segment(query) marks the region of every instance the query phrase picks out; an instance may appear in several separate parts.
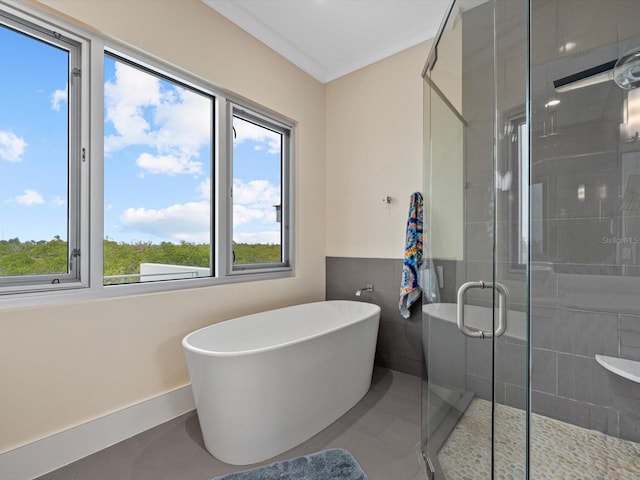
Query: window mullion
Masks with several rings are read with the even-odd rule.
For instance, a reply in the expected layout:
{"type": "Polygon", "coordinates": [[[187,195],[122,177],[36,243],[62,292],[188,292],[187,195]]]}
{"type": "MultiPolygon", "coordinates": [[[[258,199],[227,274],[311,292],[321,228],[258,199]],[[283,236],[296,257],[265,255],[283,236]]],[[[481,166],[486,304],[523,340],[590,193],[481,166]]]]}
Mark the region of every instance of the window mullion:
{"type": "Polygon", "coordinates": [[[214,206],[217,218],[216,239],[213,247],[216,260],[216,276],[223,277],[227,275],[231,269],[232,246],[229,233],[231,226],[231,209],[232,203],[231,194],[232,184],[230,180],[232,173],[230,169],[233,142],[231,118],[231,105],[226,98],[220,96],[217,112],[218,127],[217,131],[218,148],[216,154],[215,169],[217,178],[214,206]]]}

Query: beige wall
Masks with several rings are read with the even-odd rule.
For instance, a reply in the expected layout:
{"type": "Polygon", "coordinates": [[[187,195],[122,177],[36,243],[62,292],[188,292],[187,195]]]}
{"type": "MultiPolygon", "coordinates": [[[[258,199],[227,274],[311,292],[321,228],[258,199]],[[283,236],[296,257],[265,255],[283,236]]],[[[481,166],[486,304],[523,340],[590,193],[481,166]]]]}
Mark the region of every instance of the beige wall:
{"type": "Polygon", "coordinates": [[[406,218],[410,193],[422,190],[422,80],[420,74],[430,46],[426,42],[324,86],[197,0],[165,1],[29,0],[33,4],[55,12],[147,52],[296,121],[296,277],[284,279],[76,303],[0,310],[0,426],[0,453],[189,383],[180,343],[182,336],[201,326],[261,310],[325,298],[325,255],[336,256],[399,258],[403,255],[406,218]],[[387,194],[394,199],[389,206],[381,201],[387,194]]]}
{"type": "Polygon", "coordinates": [[[327,256],[387,258],[401,258],[404,253],[405,229],[411,192],[422,191],[423,176],[422,129],[423,122],[421,73],[428,54],[429,44],[424,43],[329,83],[326,92],[326,161],[327,189],[326,199],[327,213],[327,256]],[[381,199],[387,196],[392,196],[392,203],[386,206],[381,199]]]}
{"type": "Polygon", "coordinates": [[[87,302],[0,310],[0,453],[7,450],[187,384],[188,377],[180,345],[181,337],[196,328],[240,315],[281,306],[324,299],[325,285],[325,87],[197,0],[165,1],[126,0],[122,1],[42,0],[41,4],[49,5],[73,19],[146,51],[298,122],[296,152],[296,277],[292,278],[87,302]]]}

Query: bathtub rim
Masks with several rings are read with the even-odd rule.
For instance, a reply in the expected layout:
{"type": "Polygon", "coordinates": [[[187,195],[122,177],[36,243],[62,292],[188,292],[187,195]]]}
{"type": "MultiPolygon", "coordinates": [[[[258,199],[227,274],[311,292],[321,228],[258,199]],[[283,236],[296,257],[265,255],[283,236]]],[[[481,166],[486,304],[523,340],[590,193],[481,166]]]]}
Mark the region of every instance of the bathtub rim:
{"type": "MultiPolygon", "coordinates": [[[[527,313],[509,309],[507,312],[507,329],[503,336],[497,338],[507,338],[522,342],[526,342],[528,337],[527,326],[527,313]]],[[[422,308],[423,314],[451,324],[457,325],[456,310],[457,303],[445,302],[430,304],[424,304],[422,308]]],[[[479,305],[468,305],[464,307],[468,310],[467,315],[473,324],[473,314],[488,315],[492,315],[493,308],[479,305]]],[[[472,328],[492,329],[490,325],[486,324],[479,326],[471,324],[472,328]]]]}
{"type": "Polygon", "coordinates": [[[341,330],[369,319],[374,316],[378,315],[378,322],[380,321],[381,307],[373,303],[349,300],[328,300],[324,301],[311,302],[294,305],[268,310],[233,318],[208,325],[191,332],[182,338],[182,347],[186,350],[195,354],[203,355],[211,357],[222,358],[244,356],[268,352],[284,348],[304,342],[325,335],[341,330]],[[189,343],[189,337],[202,331],[223,323],[234,321],[277,311],[327,303],[342,304],[353,304],[366,305],[367,309],[371,308],[371,312],[367,312],[360,318],[355,321],[299,338],[284,342],[257,348],[245,350],[237,350],[230,352],[222,352],[204,349],[196,347],[189,343]]]}

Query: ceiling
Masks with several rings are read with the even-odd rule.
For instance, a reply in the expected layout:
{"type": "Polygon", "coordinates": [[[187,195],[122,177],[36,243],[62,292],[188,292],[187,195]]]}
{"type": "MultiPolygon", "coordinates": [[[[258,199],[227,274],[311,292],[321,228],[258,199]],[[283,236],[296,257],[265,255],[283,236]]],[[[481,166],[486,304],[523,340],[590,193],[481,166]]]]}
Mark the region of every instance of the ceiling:
{"type": "Polygon", "coordinates": [[[450,0],[202,0],[209,6],[276,51],[321,82],[325,83],[408,48],[435,36],[450,0]]]}

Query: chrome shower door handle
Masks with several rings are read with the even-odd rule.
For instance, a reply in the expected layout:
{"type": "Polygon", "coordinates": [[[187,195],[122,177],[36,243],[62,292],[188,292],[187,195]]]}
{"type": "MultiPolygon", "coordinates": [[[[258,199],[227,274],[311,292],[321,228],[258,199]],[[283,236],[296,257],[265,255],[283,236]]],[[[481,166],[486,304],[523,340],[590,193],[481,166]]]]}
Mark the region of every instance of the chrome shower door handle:
{"type": "Polygon", "coordinates": [[[486,283],[482,281],[473,281],[462,284],[459,288],[457,294],[457,328],[466,336],[474,338],[485,338],[485,332],[477,329],[470,329],[465,325],[464,312],[466,292],[470,289],[475,288],[485,288],[486,283]]]}
{"type": "Polygon", "coordinates": [[[507,326],[508,298],[508,291],[504,285],[498,283],[479,281],[467,282],[460,286],[457,293],[457,326],[461,333],[468,337],[477,338],[486,338],[499,337],[505,333],[507,326]],[[498,325],[495,331],[496,332],[466,327],[465,323],[465,300],[466,292],[473,288],[493,288],[498,294],[498,325]]]}
{"type": "Polygon", "coordinates": [[[508,291],[506,287],[502,284],[497,282],[493,282],[492,286],[498,294],[499,303],[498,304],[498,326],[493,335],[496,337],[500,337],[505,333],[507,328],[508,302],[508,291]]]}

